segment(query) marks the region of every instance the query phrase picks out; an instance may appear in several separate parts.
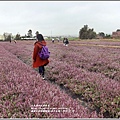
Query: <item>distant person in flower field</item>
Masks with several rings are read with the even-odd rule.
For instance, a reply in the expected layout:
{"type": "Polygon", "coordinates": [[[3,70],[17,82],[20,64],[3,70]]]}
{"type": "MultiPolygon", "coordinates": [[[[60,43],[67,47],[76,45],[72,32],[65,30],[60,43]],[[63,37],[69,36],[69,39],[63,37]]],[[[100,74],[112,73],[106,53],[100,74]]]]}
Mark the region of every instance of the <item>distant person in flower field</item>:
{"type": "Polygon", "coordinates": [[[39,72],[43,79],[45,79],[44,72],[45,74],[45,67],[49,62],[49,60],[48,59],[44,59],[44,60],[40,58],[38,54],[40,50],[41,52],[42,48],[42,45],[45,45],[46,47],[46,40],[45,42],[44,38],[42,34],[37,34],[37,40],[34,44],[33,58],[33,68],[39,68],[39,72]]]}
{"type": "Polygon", "coordinates": [[[58,39],[57,37],[58,43],[60,41],[59,37],[58,39]]]}
{"type": "Polygon", "coordinates": [[[69,43],[68,38],[65,38],[65,44],[67,47],[69,43]]]}
{"type": "Polygon", "coordinates": [[[64,38],[63,40],[63,44],[66,46],[68,46],[69,43],[68,38],[64,38]]]}
{"type": "Polygon", "coordinates": [[[52,42],[54,43],[54,38],[52,38],[52,42]]]}

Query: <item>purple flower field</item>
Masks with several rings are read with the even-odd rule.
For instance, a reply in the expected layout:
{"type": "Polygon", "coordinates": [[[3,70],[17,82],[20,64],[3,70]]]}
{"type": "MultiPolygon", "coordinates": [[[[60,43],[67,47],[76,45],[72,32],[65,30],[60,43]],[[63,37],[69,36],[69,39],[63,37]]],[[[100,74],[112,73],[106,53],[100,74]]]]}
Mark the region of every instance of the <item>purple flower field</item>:
{"type": "Polygon", "coordinates": [[[69,46],[63,46],[62,41],[53,43],[51,41],[47,41],[49,49],[51,53],[49,66],[46,66],[46,74],[47,80],[42,80],[38,73],[38,71],[32,68],[32,59],[33,45],[35,41],[18,41],[17,44],[13,43],[5,42],[0,42],[0,81],[1,79],[0,88],[0,117],[3,118],[119,118],[120,116],[120,53],[120,42],[114,42],[96,41],[92,42],[74,41],[70,41],[69,46]],[[57,112],[53,111],[49,112],[39,111],[32,111],[33,107],[38,107],[34,109],[36,110],[40,106],[50,106],[45,109],[51,108],[59,110],[57,112]],[[104,47],[98,46],[96,45],[104,45],[104,47]],[[62,110],[67,108],[67,111],[62,110]],[[87,44],[89,45],[82,45],[87,44]],[[111,47],[116,46],[118,47],[111,47]]]}

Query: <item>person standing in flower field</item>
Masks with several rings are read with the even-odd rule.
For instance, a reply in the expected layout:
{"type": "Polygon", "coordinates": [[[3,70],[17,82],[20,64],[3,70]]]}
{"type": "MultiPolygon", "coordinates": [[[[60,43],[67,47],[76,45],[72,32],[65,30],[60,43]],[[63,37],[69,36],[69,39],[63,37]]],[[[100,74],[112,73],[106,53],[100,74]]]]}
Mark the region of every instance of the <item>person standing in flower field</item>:
{"type": "Polygon", "coordinates": [[[54,38],[52,38],[52,43],[54,43],[54,38]]]}
{"type": "Polygon", "coordinates": [[[68,38],[64,38],[63,41],[63,45],[68,46],[69,43],[68,38]]]}
{"type": "Polygon", "coordinates": [[[65,38],[65,44],[67,47],[69,43],[68,38],[65,38]]]}
{"type": "Polygon", "coordinates": [[[44,39],[43,35],[41,34],[37,34],[37,40],[34,44],[33,58],[33,68],[39,68],[39,72],[43,79],[46,79],[44,78],[45,76],[44,75],[45,71],[45,67],[49,62],[49,60],[47,59],[42,59],[40,58],[38,53],[42,50],[42,46],[44,45],[45,47],[47,43],[46,42],[44,39]]]}

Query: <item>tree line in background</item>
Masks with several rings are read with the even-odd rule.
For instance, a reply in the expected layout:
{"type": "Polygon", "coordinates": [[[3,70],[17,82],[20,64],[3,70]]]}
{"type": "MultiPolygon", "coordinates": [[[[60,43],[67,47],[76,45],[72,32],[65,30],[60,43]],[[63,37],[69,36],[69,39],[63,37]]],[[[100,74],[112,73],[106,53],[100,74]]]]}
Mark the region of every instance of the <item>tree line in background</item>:
{"type": "Polygon", "coordinates": [[[25,33],[25,36],[22,36],[18,33],[13,37],[12,33],[5,33],[3,34],[4,38],[5,41],[14,40],[21,40],[23,37],[23,39],[26,38],[30,38],[34,37],[32,38],[36,37],[32,35],[32,31],[33,30],[29,29],[27,35],[25,33]]]}
{"type": "MultiPolygon", "coordinates": [[[[111,35],[105,34],[104,32],[100,32],[97,34],[92,27],[91,29],[87,26],[89,25],[84,25],[84,27],[80,29],[79,34],[79,39],[89,39],[104,38],[109,38],[107,39],[112,38],[111,35]]],[[[35,38],[36,37],[32,35],[32,31],[33,30],[29,29],[27,35],[25,33],[25,36],[22,36],[18,33],[13,37],[11,33],[10,34],[4,33],[3,35],[5,39],[5,40],[9,40],[13,39],[16,40],[20,40],[26,38],[33,38],[31,37],[35,38]]]]}
{"type": "Polygon", "coordinates": [[[94,31],[93,27],[92,29],[88,28],[88,25],[84,25],[84,27],[80,29],[79,34],[79,39],[95,39],[99,37],[100,38],[109,38],[107,39],[111,38],[111,35],[106,34],[103,32],[99,32],[98,34],[94,31]]]}

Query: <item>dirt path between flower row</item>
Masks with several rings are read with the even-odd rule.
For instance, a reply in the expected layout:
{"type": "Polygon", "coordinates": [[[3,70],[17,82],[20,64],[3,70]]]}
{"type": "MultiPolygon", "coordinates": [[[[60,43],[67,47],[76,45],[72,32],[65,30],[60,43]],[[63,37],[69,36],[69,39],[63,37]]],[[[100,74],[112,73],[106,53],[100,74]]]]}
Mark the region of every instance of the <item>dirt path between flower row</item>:
{"type": "Polygon", "coordinates": [[[99,45],[93,44],[89,44],[79,43],[75,43],[72,45],[83,46],[92,46],[99,47],[112,48],[120,48],[120,46],[116,45],[101,45],[97,44],[99,45]]]}
{"type": "Polygon", "coordinates": [[[87,46],[93,46],[100,47],[104,47],[107,48],[105,47],[112,48],[120,48],[120,46],[107,45],[101,45],[97,44],[99,45],[93,44],[85,44],[77,43],[79,44],[74,44],[74,45],[87,46]]]}
{"type": "MultiPolygon", "coordinates": [[[[88,44],[85,44],[85,43],[73,43],[71,42],[69,45],[77,45],[77,46],[95,46],[95,47],[105,47],[105,48],[120,48],[120,46],[117,45],[100,45],[100,44],[90,44],[88,43],[88,44]]],[[[61,43],[57,43],[57,44],[61,44],[61,43]]],[[[55,44],[55,43],[54,44],[55,44]]],[[[63,44],[63,43],[62,44],[63,44]]]]}

